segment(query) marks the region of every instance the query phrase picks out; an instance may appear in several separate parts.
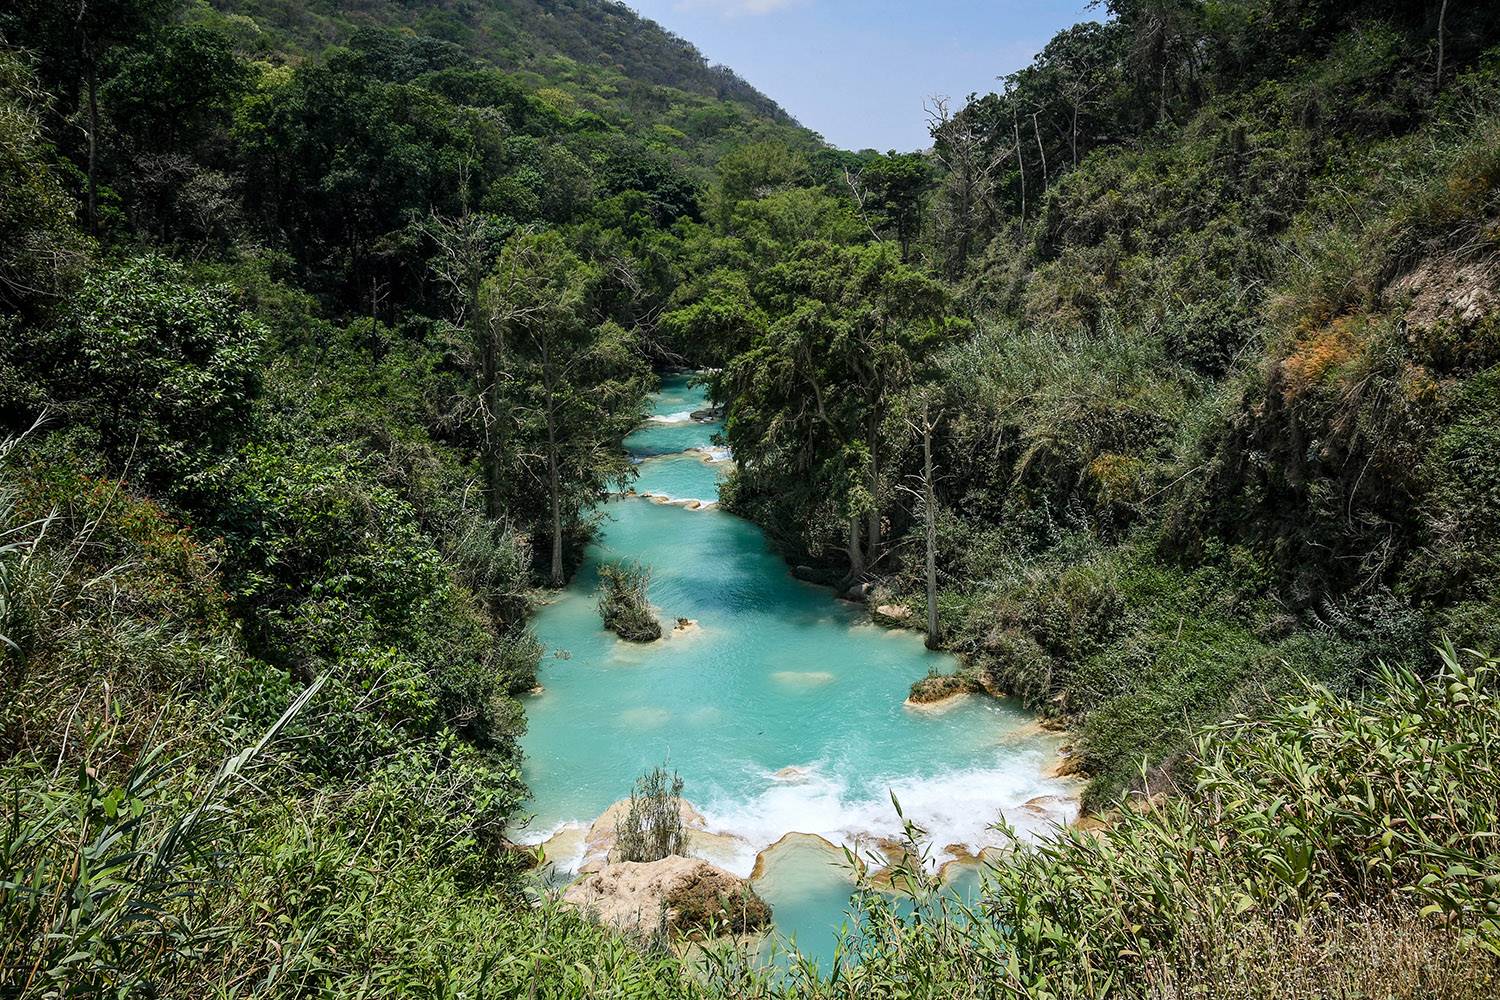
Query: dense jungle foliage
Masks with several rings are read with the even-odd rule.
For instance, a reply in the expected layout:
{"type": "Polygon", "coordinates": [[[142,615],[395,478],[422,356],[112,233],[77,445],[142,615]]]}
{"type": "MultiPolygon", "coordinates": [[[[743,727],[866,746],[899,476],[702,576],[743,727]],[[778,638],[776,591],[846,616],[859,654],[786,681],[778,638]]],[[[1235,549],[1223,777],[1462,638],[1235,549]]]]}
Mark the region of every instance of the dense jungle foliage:
{"type": "Polygon", "coordinates": [[[1236,0],[1109,0],[990,95],[933,103],[929,152],[831,151],[740,80],[615,3],[13,0],[0,25],[0,996],[1014,996],[1489,997],[1499,974],[1495,675],[1500,603],[1500,12],[1485,4],[1236,0]],[[524,799],[517,740],[542,651],[526,625],[535,590],[564,582],[592,532],[595,505],[632,475],[619,441],[639,421],[656,366],[706,367],[739,466],[724,499],[832,583],[925,611],[931,536],[939,642],[964,656],[969,685],[1011,695],[1067,725],[1104,829],[1022,849],[995,869],[980,904],[961,909],[913,869],[902,902],[872,888],[836,967],[766,979],[724,948],[681,962],[535,897],[508,833],[524,799]]]}

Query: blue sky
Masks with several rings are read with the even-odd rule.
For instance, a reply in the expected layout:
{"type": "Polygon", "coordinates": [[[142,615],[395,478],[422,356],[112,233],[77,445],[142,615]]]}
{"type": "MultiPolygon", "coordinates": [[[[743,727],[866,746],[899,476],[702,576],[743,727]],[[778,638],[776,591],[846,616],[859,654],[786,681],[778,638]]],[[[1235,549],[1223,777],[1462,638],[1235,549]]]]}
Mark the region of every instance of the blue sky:
{"type": "Polygon", "coordinates": [[[1080,21],[1101,18],[1102,11],[1087,11],[1087,0],[910,0],[627,0],[630,6],[697,45],[712,62],[725,63],[837,147],[913,150],[928,146],[923,100],[938,93],[959,101],[969,93],[996,90],[997,78],[1025,65],[1058,29],[1080,21]]]}

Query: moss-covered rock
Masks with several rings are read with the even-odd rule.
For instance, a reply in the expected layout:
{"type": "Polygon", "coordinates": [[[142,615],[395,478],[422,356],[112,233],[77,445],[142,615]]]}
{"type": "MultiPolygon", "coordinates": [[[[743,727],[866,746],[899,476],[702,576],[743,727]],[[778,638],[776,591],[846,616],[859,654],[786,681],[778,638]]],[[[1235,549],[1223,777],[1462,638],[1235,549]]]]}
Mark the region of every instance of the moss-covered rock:
{"type": "Polygon", "coordinates": [[[930,674],[911,685],[909,701],[915,704],[930,704],[960,695],[972,693],[983,690],[976,679],[966,674],[930,674]]]}

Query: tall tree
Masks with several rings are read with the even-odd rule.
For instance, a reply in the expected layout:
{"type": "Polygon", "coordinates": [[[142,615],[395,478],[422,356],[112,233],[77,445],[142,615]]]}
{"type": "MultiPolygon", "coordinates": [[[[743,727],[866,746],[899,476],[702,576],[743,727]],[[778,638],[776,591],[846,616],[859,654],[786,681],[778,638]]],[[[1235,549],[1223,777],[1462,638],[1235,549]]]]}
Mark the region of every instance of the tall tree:
{"type": "Polygon", "coordinates": [[[923,461],[921,505],[925,532],[925,573],[927,617],[926,647],[937,648],[941,643],[938,610],[936,553],[937,543],[937,507],[933,450],[933,433],[938,419],[925,392],[921,400],[921,409],[916,425],[921,437],[923,461]]]}
{"type": "Polygon", "coordinates": [[[958,114],[953,114],[946,99],[934,98],[928,108],[929,128],[934,140],[933,155],[943,169],[943,179],[936,198],[938,238],[944,257],[944,269],[951,278],[962,273],[979,241],[986,219],[994,213],[993,201],[999,170],[1016,151],[1009,143],[998,141],[999,131],[983,112],[989,107],[985,102],[974,102],[971,94],[971,103],[958,114]]]}
{"type": "Polygon", "coordinates": [[[98,232],[98,175],[101,73],[106,60],[117,47],[130,43],[166,22],[177,5],[176,0],[14,0],[12,10],[0,20],[0,28],[11,43],[33,50],[40,56],[42,78],[70,96],[75,105],[81,104],[86,118],[87,223],[92,234],[98,232]]]}
{"type": "Polygon", "coordinates": [[[939,283],[901,262],[893,245],[857,246],[810,242],[769,274],[767,295],[773,325],[756,346],[733,361],[723,380],[733,401],[726,430],[732,448],[752,470],[776,464],[787,474],[807,474],[840,490],[851,577],[862,575],[884,553],[885,437],[892,400],[911,384],[928,354],[960,322],[947,316],[947,294],[939,283]]]}
{"type": "Polygon", "coordinates": [[[429,267],[449,296],[452,321],[464,334],[470,349],[474,352],[475,403],[480,425],[480,460],[486,516],[494,521],[504,517],[504,482],[508,435],[512,422],[506,413],[501,383],[509,302],[481,295],[503,230],[499,221],[486,214],[469,212],[466,199],[461,214],[452,217],[432,214],[425,229],[435,249],[429,267]]]}
{"type": "Polygon", "coordinates": [[[893,236],[900,246],[902,263],[910,263],[913,244],[920,235],[925,199],[933,184],[932,167],[925,156],[915,153],[900,154],[894,151],[875,159],[856,173],[846,171],[846,181],[877,237],[893,236]]]}
{"type": "Polygon", "coordinates": [[[581,259],[557,232],[521,233],[508,240],[482,293],[498,335],[504,337],[512,382],[506,390],[518,425],[523,466],[528,456],[539,456],[540,472],[533,474],[545,487],[547,531],[550,537],[549,578],[555,587],[565,582],[564,541],[567,532],[578,525],[585,510],[608,494],[610,486],[625,479],[633,470],[618,444],[640,420],[647,374],[632,335],[611,321],[599,322],[593,307],[603,276],[598,267],[581,259]]]}

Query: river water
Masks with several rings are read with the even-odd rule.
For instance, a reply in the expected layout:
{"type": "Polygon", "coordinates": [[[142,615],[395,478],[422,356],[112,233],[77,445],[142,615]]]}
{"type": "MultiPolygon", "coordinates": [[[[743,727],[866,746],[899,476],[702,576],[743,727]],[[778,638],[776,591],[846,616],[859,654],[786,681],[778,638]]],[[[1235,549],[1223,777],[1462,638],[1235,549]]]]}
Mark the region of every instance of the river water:
{"type": "MultiPolygon", "coordinates": [[[[1008,702],[975,695],[936,712],[904,706],[910,684],[934,669],[950,671],[958,665],[950,656],[926,650],[919,635],[874,627],[861,606],[837,600],[830,590],[795,580],[755,525],[709,506],[697,510],[630,495],[605,504],[606,523],[571,586],[536,616],[536,632],[548,650],[539,677],[543,692],[527,698],[526,773],[535,817],[521,840],[549,841],[549,859],[564,874],[585,862],[582,831],[611,804],[627,796],[640,773],[664,763],[684,778],[684,793],[717,838],[703,838],[703,853],[719,865],[749,877],[763,851],[756,888],[773,905],[777,930],[812,955],[827,955],[847,906],[851,882],[839,852],[799,833],[862,848],[902,830],[891,795],[932,840],[935,862],[1004,842],[990,827],[999,818],[1034,829],[1068,817],[1068,805],[1053,797],[1050,812],[1034,800],[1071,794],[1067,783],[1042,776],[1059,743],[1008,702]],[[602,627],[595,603],[598,564],[615,560],[637,561],[651,569],[650,598],[668,634],[650,646],[623,642],[602,627]],[[679,617],[699,623],[686,631],[672,629],[679,617]]],[[[668,376],[653,401],[652,416],[625,444],[640,463],[636,493],[713,504],[728,456],[711,444],[721,425],[691,419],[707,403],[687,376],[668,376]]]]}

